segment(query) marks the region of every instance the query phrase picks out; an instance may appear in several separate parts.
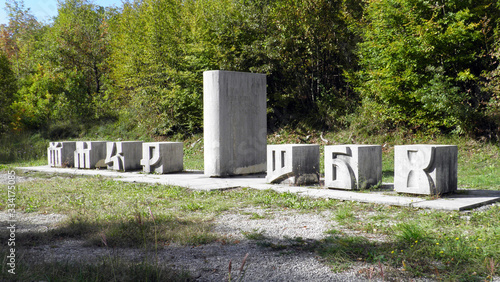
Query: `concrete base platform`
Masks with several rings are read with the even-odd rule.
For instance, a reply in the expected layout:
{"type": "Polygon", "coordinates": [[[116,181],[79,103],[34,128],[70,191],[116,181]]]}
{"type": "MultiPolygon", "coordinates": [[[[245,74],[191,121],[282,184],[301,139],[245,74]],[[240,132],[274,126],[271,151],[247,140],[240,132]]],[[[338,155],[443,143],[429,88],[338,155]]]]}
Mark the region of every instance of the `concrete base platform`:
{"type": "Polygon", "coordinates": [[[271,184],[266,183],[265,174],[242,176],[227,178],[213,178],[205,176],[203,171],[188,171],[165,175],[145,174],[141,171],[129,172],[120,172],[109,170],[92,170],[69,168],[57,168],[46,166],[36,167],[17,167],[23,170],[50,173],[57,173],[79,175],[84,175],[112,177],[117,181],[140,183],[161,184],[185,187],[194,190],[208,191],[217,190],[224,190],[242,187],[246,187],[261,190],[271,189],[278,192],[289,192],[316,198],[323,198],[400,206],[407,206],[430,209],[443,210],[467,210],[500,201],[500,191],[478,190],[458,190],[458,192],[433,199],[426,197],[404,196],[398,194],[392,190],[388,190],[364,192],[358,192],[343,190],[324,189],[319,186],[313,187],[305,187],[271,184]]]}

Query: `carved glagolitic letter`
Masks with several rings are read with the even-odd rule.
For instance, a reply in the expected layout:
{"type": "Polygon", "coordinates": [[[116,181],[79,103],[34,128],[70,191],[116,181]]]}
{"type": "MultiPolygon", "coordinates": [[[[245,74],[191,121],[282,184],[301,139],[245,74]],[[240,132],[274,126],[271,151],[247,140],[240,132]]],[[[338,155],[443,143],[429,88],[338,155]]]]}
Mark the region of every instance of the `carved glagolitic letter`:
{"type": "Polygon", "coordinates": [[[266,181],[269,183],[284,183],[298,185],[316,184],[319,183],[319,145],[293,144],[286,144],[282,145],[267,145],[267,172],[266,181]]]}
{"type": "Polygon", "coordinates": [[[66,141],[62,142],[50,142],[47,151],[48,161],[48,165],[54,167],[72,167],[74,164],[74,152],[76,148],[76,142],[70,141],[66,141]]]}
{"type": "Polygon", "coordinates": [[[432,195],[436,195],[451,192],[457,190],[457,156],[458,150],[457,146],[443,145],[407,145],[403,146],[395,146],[395,154],[394,185],[395,191],[403,193],[432,195]]]}
{"type": "Polygon", "coordinates": [[[100,161],[104,161],[106,157],[106,141],[76,141],[76,149],[74,153],[74,162],[76,168],[84,168],[91,169],[96,168],[96,164],[100,161]]]}
{"type": "Polygon", "coordinates": [[[375,145],[333,145],[331,146],[325,146],[325,187],[339,189],[354,190],[365,189],[378,184],[382,182],[382,153],[381,146],[375,145]]]}
{"type": "Polygon", "coordinates": [[[149,173],[154,172],[162,174],[167,173],[182,171],[183,169],[183,142],[151,142],[149,143],[143,143],[142,148],[143,155],[141,160],[141,164],[143,167],[143,171],[149,173]]]}
{"type": "Polygon", "coordinates": [[[141,168],[140,162],[142,155],[142,141],[123,141],[121,142],[107,142],[106,147],[106,157],[105,162],[109,169],[125,171],[136,170],[141,168]]]}

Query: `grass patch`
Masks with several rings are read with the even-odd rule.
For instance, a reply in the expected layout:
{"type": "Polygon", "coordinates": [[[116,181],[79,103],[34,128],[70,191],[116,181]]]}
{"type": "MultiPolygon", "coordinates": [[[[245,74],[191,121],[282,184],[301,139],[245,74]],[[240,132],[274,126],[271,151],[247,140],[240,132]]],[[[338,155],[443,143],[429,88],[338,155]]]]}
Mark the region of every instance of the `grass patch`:
{"type": "Polygon", "coordinates": [[[3,265],[0,274],[0,280],[5,281],[12,281],[13,277],[16,281],[189,281],[193,280],[188,272],[182,271],[178,271],[150,262],[145,261],[137,263],[128,262],[117,257],[110,257],[106,259],[102,259],[95,263],[67,261],[65,262],[50,262],[40,263],[23,261],[19,261],[16,265],[16,271],[15,275],[8,273],[3,265]]]}
{"type": "Polygon", "coordinates": [[[241,233],[245,236],[244,237],[250,240],[254,240],[258,241],[265,240],[266,238],[265,234],[264,236],[264,231],[261,231],[257,229],[254,230],[250,232],[246,232],[244,231],[241,233]]]}

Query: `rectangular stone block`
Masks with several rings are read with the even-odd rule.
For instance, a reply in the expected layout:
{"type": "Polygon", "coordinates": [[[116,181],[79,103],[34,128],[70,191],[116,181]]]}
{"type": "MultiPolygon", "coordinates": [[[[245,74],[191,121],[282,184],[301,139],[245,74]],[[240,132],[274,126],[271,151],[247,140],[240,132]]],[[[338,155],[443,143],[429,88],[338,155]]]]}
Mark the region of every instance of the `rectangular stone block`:
{"type": "Polygon", "coordinates": [[[48,161],[48,165],[54,167],[73,167],[74,163],[74,152],[76,148],[76,142],[72,141],[65,141],[61,142],[50,142],[47,151],[48,161]]]}
{"type": "Polygon", "coordinates": [[[325,150],[324,154],[325,160],[325,187],[350,190],[355,190],[366,189],[382,182],[382,148],[378,145],[333,145],[331,146],[325,146],[325,150]]]}
{"type": "Polygon", "coordinates": [[[266,116],[266,76],[262,74],[224,71],[205,71],[203,75],[204,101],[204,165],[205,175],[212,177],[220,177],[264,172],[266,168],[267,123],[266,116]]]}
{"type": "Polygon", "coordinates": [[[284,183],[298,185],[316,184],[319,183],[319,160],[320,156],[319,145],[297,144],[286,144],[282,145],[267,145],[267,171],[266,182],[271,183],[284,183]]]}
{"type": "Polygon", "coordinates": [[[148,143],[142,143],[142,156],[141,163],[144,172],[151,173],[153,172],[161,174],[169,173],[174,172],[178,172],[183,170],[183,142],[150,142],[148,143]]]}
{"type": "Polygon", "coordinates": [[[123,141],[119,142],[106,142],[106,157],[105,162],[108,167],[108,169],[124,171],[138,170],[141,169],[142,147],[142,141],[123,141]]]}
{"type": "Polygon", "coordinates": [[[81,168],[92,169],[96,168],[96,164],[100,161],[104,161],[106,157],[106,143],[108,142],[102,141],[76,141],[76,149],[74,153],[74,166],[77,168],[81,168]]]}
{"type": "Polygon", "coordinates": [[[453,145],[403,145],[401,146],[395,146],[394,163],[395,163],[394,174],[394,187],[395,191],[402,193],[432,195],[437,195],[452,192],[457,190],[457,169],[458,147],[453,145]]]}

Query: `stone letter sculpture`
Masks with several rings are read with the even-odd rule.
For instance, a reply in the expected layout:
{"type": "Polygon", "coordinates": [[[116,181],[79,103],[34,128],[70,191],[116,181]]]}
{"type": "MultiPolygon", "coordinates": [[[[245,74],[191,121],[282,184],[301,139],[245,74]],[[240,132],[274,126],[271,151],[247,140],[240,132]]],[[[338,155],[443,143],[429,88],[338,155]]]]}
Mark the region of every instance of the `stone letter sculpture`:
{"type": "Polygon", "coordinates": [[[354,190],[365,189],[378,184],[382,182],[382,153],[381,146],[377,145],[333,145],[331,146],[325,146],[325,187],[350,190],[354,190]]]}
{"type": "Polygon", "coordinates": [[[106,157],[106,143],[108,142],[102,141],[76,141],[76,149],[74,153],[74,163],[76,168],[83,168],[92,169],[96,168],[96,164],[100,161],[104,161],[106,157]]]}
{"type": "Polygon", "coordinates": [[[267,173],[266,182],[271,183],[284,183],[298,185],[316,184],[319,183],[319,157],[320,159],[319,145],[289,144],[283,145],[267,145],[267,173]]]}
{"type": "Polygon", "coordinates": [[[394,188],[397,192],[414,194],[437,195],[455,191],[457,188],[457,163],[458,147],[451,145],[405,145],[401,146],[395,146],[395,151],[394,188]]]}
{"type": "Polygon", "coordinates": [[[183,142],[151,142],[149,143],[143,143],[141,164],[143,167],[143,171],[149,173],[155,172],[156,173],[162,174],[181,171],[183,170],[183,142]]]}
{"type": "Polygon", "coordinates": [[[48,158],[48,165],[52,167],[72,167],[74,164],[74,152],[76,148],[76,142],[70,141],[63,142],[50,142],[47,150],[48,158]]]}
{"type": "Polygon", "coordinates": [[[123,141],[121,142],[107,142],[106,147],[106,157],[105,162],[108,167],[108,169],[125,171],[136,170],[141,168],[140,162],[142,155],[142,141],[123,141]]]}

